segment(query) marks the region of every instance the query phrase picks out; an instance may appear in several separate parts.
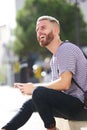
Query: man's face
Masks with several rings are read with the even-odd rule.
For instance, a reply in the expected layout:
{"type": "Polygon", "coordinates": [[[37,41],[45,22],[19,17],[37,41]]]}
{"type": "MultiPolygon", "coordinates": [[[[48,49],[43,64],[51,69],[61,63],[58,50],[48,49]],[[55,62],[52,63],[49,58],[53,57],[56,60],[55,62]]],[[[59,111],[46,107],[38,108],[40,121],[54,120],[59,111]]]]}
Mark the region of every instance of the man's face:
{"type": "Polygon", "coordinates": [[[36,26],[37,39],[40,45],[40,46],[45,47],[49,45],[51,43],[54,38],[53,32],[53,28],[52,23],[47,20],[41,20],[43,21],[39,21],[36,26]]]}

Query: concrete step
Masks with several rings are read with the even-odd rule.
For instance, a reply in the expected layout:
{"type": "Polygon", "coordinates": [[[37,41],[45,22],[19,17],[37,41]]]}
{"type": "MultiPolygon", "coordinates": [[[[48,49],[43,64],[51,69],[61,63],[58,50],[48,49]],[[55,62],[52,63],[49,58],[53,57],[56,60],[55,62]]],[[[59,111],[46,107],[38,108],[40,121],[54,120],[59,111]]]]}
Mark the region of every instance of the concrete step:
{"type": "Polygon", "coordinates": [[[70,121],[60,118],[54,118],[56,119],[56,124],[58,129],[59,127],[59,130],[87,130],[87,121],[70,121]]]}

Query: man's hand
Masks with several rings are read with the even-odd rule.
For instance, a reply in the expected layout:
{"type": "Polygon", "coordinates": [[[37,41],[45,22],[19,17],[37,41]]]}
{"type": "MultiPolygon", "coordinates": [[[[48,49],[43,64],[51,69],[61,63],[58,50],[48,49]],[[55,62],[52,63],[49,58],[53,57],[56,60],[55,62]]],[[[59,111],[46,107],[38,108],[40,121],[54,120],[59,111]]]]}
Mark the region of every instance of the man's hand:
{"type": "Polygon", "coordinates": [[[28,95],[32,95],[32,93],[35,88],[34,84],[32,83],[14,83],[14,87],[19,89],[21,92],[22,93],[28,95]]]}

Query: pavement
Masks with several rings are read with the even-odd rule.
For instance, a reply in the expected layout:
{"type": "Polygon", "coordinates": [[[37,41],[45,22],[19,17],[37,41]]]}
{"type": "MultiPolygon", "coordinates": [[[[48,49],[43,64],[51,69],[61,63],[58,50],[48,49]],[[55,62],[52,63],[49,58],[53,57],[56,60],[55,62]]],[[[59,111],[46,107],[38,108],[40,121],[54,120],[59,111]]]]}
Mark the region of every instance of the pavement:
{"type": "MultiPolygon", "coordinates": [[[[21,92],[17,89],[12,87],[6,86],[0,86],[0,130],[1,128],[1,127],[7,123],[18,111],[19,109],[22,105],[27,99],[31,98],[31,96],[26,96],[21,94],[21,92]]],[[[34,113],[25,125],[18,129],[19,130],[46,130],[44,127],[44,125],[39,115],[37,114],[39,113],[34,113]]]]}

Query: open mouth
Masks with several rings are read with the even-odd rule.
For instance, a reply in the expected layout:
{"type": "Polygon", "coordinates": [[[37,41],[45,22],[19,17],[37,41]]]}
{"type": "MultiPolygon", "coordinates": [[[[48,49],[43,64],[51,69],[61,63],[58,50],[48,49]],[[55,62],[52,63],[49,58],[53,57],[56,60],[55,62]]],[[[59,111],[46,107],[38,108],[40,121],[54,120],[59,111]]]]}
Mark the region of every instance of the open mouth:
{"type": "Polygon", "coordinates": [[[41,42],[45,37],[44,35],[41,35],[40,38],[41,42]]]}

